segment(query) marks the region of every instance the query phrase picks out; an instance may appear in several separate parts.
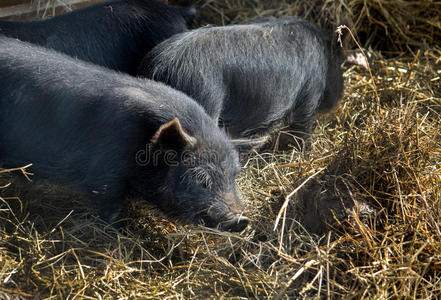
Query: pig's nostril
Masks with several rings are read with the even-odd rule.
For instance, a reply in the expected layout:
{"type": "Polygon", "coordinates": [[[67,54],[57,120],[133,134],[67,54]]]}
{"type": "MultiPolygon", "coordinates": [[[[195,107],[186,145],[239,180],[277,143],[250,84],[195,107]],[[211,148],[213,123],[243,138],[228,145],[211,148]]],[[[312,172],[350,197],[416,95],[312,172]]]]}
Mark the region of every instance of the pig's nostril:
{"type": "Polygon", "coordinates": [[[249,219],[247,217],[240,215],[236,217],[220,224],[220,229],[235,232],[239,232],[245,229],[249,223],[249,219]]]}

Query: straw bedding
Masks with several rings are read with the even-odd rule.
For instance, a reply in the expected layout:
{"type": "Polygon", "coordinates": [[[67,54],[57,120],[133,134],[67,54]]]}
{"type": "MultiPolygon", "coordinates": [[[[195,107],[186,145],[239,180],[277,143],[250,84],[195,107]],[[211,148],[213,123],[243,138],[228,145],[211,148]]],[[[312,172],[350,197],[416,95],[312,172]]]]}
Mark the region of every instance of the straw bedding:
{"type": "Polygon", "coordinates": [[[371,73],[363,66],[344,63],[345,93],[337,108],[330,114],[319,116],[306,151],[260,152],[250,156],[238,181],[252,224],[241,234],[219,232],[205,228],[175,224],[137,199],[129,203],[123,232],[91,216],[81,204],[81,196],[50,185],[32,185],[24,178],[25,169],[0,171],[0,299],[19,299],[51,297],[112,298],[266,298],[313,297],[374,299],[379,298],[434,298],[440,294],[441,246],[440,214],[441,200],[441,99],[440,1],[311,1],[199,0],[195,4],[199,11],[196,24],[219,24],[242,23],[254,18],[298,14],[322,24],[337,25],[345,17],[351,22],[351,31],[369,56],[371,73]],[[72,214],[69,207],[77,208],[72,214]]]}

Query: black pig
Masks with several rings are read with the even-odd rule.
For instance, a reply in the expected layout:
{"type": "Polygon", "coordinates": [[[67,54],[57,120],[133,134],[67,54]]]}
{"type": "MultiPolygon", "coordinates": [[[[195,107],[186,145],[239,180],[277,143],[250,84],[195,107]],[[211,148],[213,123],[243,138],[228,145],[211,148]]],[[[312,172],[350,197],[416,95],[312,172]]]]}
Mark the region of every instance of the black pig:
{"type": "Polygon", "coordinates": [[[0,162],[6,167],[23,165],[31,163],[35,177],[81,187],[101,209],[102,216],[111,220],[120,210],[125,195],[132,191],[139,193],[147,200],[156,204],[166,213],[184,220],[203,223],[221,229],[239,231],[247,225],[248,219],[242,215],[241,201],[235,182],[236,176],[240,169],[237,153],[226,136],[197,103],[182,93],[159,83],[144,79],[139,79],[75,59],[55,51],[9,38],[0,36],[0,162]]]}
{"type": "MultiPolygon", "coordinates": [[[[288,125],[288,130],[301,139],[306,138],[311,133],[314,116],[317,111],[327,111],[333,108],[342,94],[343,86],[342,72],[340,66],[344,59],[336,38],[330,33],[305,20],[295,17],[285,17],[279,19],[258,21],[252,24],[202,28],[176,35],[158,45],[145,57],[138,71],[139,75],[161,81],[188,94],[203,106],[209,115],[233,137],[247,137],[262,136],[288,125]]],[[[292,141],[294,145],[295,140],[288,138],[281,145],[292,141]]]]}
{"type": "Polygon", "coordinates": [[[0,21],[0,34],[26,41],[59,51],[78,58],[112,69],[128,73],[133,75],[145,54],[161,41],[173,35],[187,30],[186,21],[194,17],[195,9],[188,7],[174,7],[152,0],[110,0],[83,8],[45,20],[22,22],[0,21]]]}

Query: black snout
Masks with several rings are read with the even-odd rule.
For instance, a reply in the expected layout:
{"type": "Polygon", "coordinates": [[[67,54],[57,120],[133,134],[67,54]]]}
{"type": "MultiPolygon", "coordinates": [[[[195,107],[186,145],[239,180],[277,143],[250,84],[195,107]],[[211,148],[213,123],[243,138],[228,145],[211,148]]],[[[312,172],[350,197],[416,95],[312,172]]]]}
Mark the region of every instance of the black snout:
{"type": "Polygon", "coordinates": [[[222,230],[234,232],[239,232],[245,229],[249,223],[249,219],[247,217],[240,215],[238,215],[226,221],[222,222],[218,225],[218,229],[222,230]]]}

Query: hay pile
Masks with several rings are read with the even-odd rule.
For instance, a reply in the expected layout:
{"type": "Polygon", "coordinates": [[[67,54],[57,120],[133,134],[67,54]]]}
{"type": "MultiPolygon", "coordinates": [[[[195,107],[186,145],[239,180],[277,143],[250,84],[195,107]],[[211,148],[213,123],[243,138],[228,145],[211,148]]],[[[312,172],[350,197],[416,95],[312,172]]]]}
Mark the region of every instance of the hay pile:
{"type": "Polygon", "coordinates": [[[199,10],[197,21],[198,25],[211,24],[221,25],[243,23],[260,17],[279,17],[289,15],[298,15],[326,27],[338,25],[344,20],[350,21],[352,31],[364,47],[370,47],[392,54],[396,54],[402,51],[424,47],[441,46],[441,1],[433,0],[429,1],[373,0],[330,1],[318,0],[309,1],[287,0],[227,0],[223,1],[191,0],[170,0],[169,3],[188,5],[194,4],[199,10]]]}
{"type": "MultiPolygon", "coordinates": [[[[59,192],[44,188],[16,188],[18,182],[5,186],[14,179],[0,173],[0,299],[5,295],[17,299],[50,297],[121,298],[223,298],[230,297],[261,298],[316,297],[349,298],[434,298],[441,294],[441,230],[439,224],[441,213],[441,61],[439,48],[427,40],[427,46],[414,54],[402,52],[400,57],[391,58],[377,51],[369,51],[373,77],[361,66],[345,65],[345,96],[333,113],[318,117],[309,147],[305,152],[255,153],[250,157],[238,182],[253,222],[242,234],[224,233],[198,227],[177,225],[170,222],[159,213],[135,200],[129,205],[126,229],[120,232],[85,213],[56,210],[59,192]],[[40,214],[33,209],[43,203],[53,203],[40,214]]],[[[256,16],[291,14],[291,8],[303,2],[273,1],[212,1],[199,1],[200,19],[207,23],[224,22],[243,22],[256,16]],[[269,11],[271,5],[282,9],[269,11]]],[[[391,36],[377,35],[369,41],[370,46],[386,45],[391,36]]],[[[417,46],[401,38],[396,44],[397,50],[417,46]]],[[[413,13],[418,21],[433,12],[427,9],[423,14],[413,13]]],[[[311,14],[317,10],[317,6],[310,1],[311,14]]],[[[440,31],[433,30],[433,42],[440,31]]],[[[365,5],[373,5],[374,1],[364,1],[365,5]]],[[[368,32],[369,26],[358,25],[368,32]]],[[[323,15],[333,13],[318,10],[323,15]]],[[[377,20],[380,15],[370,15],[377,20]]],[[[412,29],[413,34],[422,34],[412,29]]]]}

